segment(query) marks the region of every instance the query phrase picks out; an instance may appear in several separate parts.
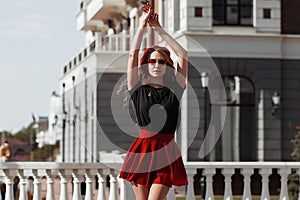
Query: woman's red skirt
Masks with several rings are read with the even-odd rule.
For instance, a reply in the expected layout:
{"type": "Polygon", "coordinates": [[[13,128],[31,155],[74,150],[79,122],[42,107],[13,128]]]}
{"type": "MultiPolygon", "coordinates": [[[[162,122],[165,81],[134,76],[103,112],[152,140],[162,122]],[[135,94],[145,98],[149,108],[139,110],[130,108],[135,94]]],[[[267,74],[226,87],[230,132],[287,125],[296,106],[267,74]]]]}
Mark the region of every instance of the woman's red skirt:
{"type": "Polygon", "coordinates": [[[172,185],[179,186],[188,184],[187,177],[180,151],[177,145],[174,140],[174,134],[168,134],[154,133],[148,130],[140,129],[140,135],[133,143],[129,149],[125,158],[123,167],[120,173],[120,178],[125,179],[130,182],[134,182],[138,184],[145,185],[150,188],[152,184],[162,184],[171,187],[172,185]]]}

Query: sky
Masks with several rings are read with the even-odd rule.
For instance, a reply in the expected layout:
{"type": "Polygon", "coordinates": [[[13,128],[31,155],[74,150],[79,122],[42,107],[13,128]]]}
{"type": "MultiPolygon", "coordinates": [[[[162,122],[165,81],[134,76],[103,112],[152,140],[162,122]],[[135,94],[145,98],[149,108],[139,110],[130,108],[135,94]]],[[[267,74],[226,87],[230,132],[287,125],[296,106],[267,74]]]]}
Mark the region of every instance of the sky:
{"type": "Polygon", "coordinates": [[[79,4],[77,0],[14,0],[12,1],[1,1],[0,24],[0,93],[0,131],[6,130],[7,131],[15,132],[28,125],[32,122],[32,112],[37,119],[40,116],[47,116],[49,112],[50,102],[50,98],[53,91],[59,92],[59,80],[62,75],[63,66],[84,46],[84,33],[76,30],[76,15],[79,9],[79,4]]]}

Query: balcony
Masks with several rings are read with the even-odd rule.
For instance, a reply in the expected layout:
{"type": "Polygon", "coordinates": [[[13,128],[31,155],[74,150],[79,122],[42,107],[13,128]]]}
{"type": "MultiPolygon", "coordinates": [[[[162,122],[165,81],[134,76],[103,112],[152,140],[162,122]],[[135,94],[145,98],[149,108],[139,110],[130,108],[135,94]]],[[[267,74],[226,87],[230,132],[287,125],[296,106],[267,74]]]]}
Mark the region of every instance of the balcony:
{"type": "Polygon", "coordinates": [[[126,2],[123,0],[85,0],[80,3],[80,9],[77,15],[77,29],[80,30],[88,30],[99,31],[104,28],[106,27],[101,24],[97,23],[102,21],[107,25],[107,21],[114,18],[119,19],[123,12],[127,11],[126,10],[126,2]]]}
{"type": "MultiPolygon", "coordinates": [[[[130,46],[130,42],[133,40],[134,32],[132,31],[124,31],[120,33],[108,36],[103,36],[99,33],[96,33],[95,40],[86,46],[81,50],[79,52],[75,57],[71,58],[69,62],[65,65],[63,69],[63,73],[66,74],[77,66],[81,64],[83,62],[91,55],[95,53],[118,53],[118,54],[127,52],[128,51],[130,46]]],[[[151,46],[151,41],[150,34],[146,33],[142,41],[141,48],[142,49],[147,48],[145,47],[151,46]]]]}
{"type": "MultiPolygon", "coordinates": [[[[83,181],[86,185],[86,191],[85,200],[97,199],[98,200],[103,200],[107,199],[112,200],[130,200],[134,199],[132,190],[130,184],[122,179],[117,179],[121,163],[66,163],[44,162],[8,162],[0,164],[0,180],[6,184],[5,200],[14,200],[13,191],[14,179],[17,175],[20,180],[18,185],[19,189],[19,200],[28,200],[28,190],[33,194],[33,200],[48,199],[58,199],[62,200],[69,199],[82,199],[80,189],[80,185],[83,181]],[[105,183],[106,176],[109,176],[109,189],[105,183]]],[[[274,176],[279,177],[275,190],[279,192],[274,197],[281,200],[288,200],[287,179],[293,168],[298,175],[300,171],[300,163],[296,162],[196,162],[192,163],[186,163],[186,167],[189,183],[187,187],[180,191],[182,196],[189,200],[196,199],[194,188],[202,188],[201,191],[205,191],[205,200],[214,200],[216,190],[222,193],[221,195],[224,200],[232,200],[235,195],[235,187],[242,188],[242,193],[241,195],[243,200],[251,200],[253,195],[251,192],[253,186],[259,187],[261,192],[257,195],[262,200],[270,200],[270,186],[274,189],[274,184],[271,184],[271,180],[274,181],[274,176]],[[232,180],[239,175],[241,184],[237,185],[232,180]],[[201,172],[201,176],[196,175],[197,170],[201,172]],[[194,181],[198,178],[202,180],[200,183],[194,181]],[[254,184],[254,176],[259,177],[254,184]],[[217,176],[222,178],[214,178],[217,176]]],[[[178,192],[178,188],[172,188],[169,193],[167,199],[175,199],[179,196],[178,192]]],[[[201,197],[197,196],[197,199],[201,197]]]]}

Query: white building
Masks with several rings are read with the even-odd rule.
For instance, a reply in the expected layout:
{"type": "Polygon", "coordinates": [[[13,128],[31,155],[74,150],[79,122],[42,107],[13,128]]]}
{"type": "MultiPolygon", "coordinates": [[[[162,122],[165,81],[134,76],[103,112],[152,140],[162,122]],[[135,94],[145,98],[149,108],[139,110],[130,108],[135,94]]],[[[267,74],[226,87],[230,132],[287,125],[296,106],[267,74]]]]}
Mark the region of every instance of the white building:
{"type": "MultiPolygon", "coordinates": [[[[270,161],[291,160],[292,146],[290,142],[296,132],[295,128],[300,119],[300,83],[299,79],[300,69],[300,28],[292,25],[299,23],[300,15],[288,11],[300,4],[296,1],[286,2],[278,0],[174,0],[154,0],[150,2],[159,14],[161,23],[182,43],[189,52],[190,65],[188,79],[190,85],[182,102],[181,128],[177,136],[177,140],[182,149],[184,161],[214,160],[221,161],[270,161]],[[219,72],[224,82],[226,97],[214,88],[218,78],[216,72],[219,72]],[[205,72],[210,77],[208,88],[202,88],[201,79],[201,72],[205,72]],[[199,158],[199,153],[201,145],[203,149],[212,149],[208,156],[199,158]],[[278,105],[272,104],[273,93],[280,94],[280,101],[278,105]],[[210,141],[204,145],[204,135],[209,135],[210,141]],[[221,132],[217,130],[222,126],[224,120],[225,125],[221,132]]],[[[64,113],[61,149],[63,161],[94,162],[99,161],[99,152],[117,150],[125,153],[138,130],[131,128],[133,123],[128,118],[128,113],[122,109],[122,101],[116,98],[114,88],[119,85],[118,80],[126,73],[127,53],[138,19],[141,2],[134,0],[83,0],[79,5],[77,20],[78,31],[85,31],[86,46],[63,67],[63,74],[60,80],[62,103],[64,113]]],[[[148,46],[160,40],[148,32],[143,43],[143,47],[148,46]]]]}

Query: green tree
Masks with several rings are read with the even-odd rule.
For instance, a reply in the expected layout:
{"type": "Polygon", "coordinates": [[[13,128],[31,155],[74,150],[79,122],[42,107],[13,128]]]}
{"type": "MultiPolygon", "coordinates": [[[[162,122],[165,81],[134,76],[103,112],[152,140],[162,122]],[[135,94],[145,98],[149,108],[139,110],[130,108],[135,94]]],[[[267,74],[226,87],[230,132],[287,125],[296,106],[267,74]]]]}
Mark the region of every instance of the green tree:
{"type": "Polygon", "coordinates": [[[36,138],[36,128],[34,128],[34,124],[32,123],[30,124],[25,128],[23,128],[23,129],[19,131],[14,134],[14,138],[19,139],[19,140],[31,143],[34,143],[36,138]]]}
{"type": "Polygon", "coordinates": [[[11,132],[7,131],[3,130],[5,131],[0,131],[0,137],[3,138],[11,138],[12,136],[11,132]]]}
{"type": "Polygon", "coordinates": [[[37,161],[50,161],[52,157],[53,153],[53,145],[45,144],[47,145],[45,145],[41,148],[37,148],[34,152],[34,160],[37,161]]]}
{"type": "MultiPolygon", "coordinates": [[[[298,199],[299,187],[299,176],[296,172],[296,170],[293,170],[291,174],[289,175],[288,180],[289,198],[291,200],[296,200],[298,199]]],[[[297,125],[296,130],[297,131],[294,137],[291,141],[291,142],[293,145],[293,151],[291,155],[294,160],[296,161],[300,161],[300,126],[298,126],[297,125]]]]}
{"type": "Polygon", "coordinates": [[[0,137],[19,139],[19,140],[30,143],[32,146],[32,156],[34,161],[52,161],[56,159],[56,155],[59,154],[59,146],[58,144],[54,145],[45,144],[42,148],[37,148],[36,145],[36,140],[37,130],[35,126],[34,128],[34,123],[30,123],[28,126],[13,134],[12,134],[7,131],[2,131],[0,137]]]}

